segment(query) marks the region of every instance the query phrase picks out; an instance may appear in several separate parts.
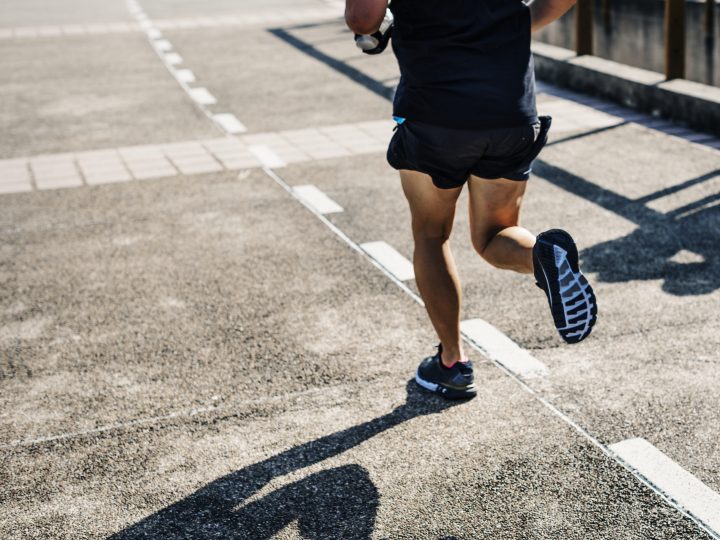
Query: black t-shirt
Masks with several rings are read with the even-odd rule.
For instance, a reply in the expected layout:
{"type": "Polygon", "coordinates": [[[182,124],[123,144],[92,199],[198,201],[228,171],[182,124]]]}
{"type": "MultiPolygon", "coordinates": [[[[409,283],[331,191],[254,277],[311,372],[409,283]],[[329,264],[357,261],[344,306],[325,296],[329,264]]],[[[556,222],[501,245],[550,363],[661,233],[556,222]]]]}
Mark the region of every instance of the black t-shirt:
{"type": "Polygon", "coordinates": [[[537,121],[534,85],[534,68],[530,49],[531,23],[529,8],[520,0],[393,0],[390,6],[394,16],[393,49],[400,65],[401,78],[394,100],[394,115],[444,127],[463,129],[479,129],[527,125],[537,121]]]}

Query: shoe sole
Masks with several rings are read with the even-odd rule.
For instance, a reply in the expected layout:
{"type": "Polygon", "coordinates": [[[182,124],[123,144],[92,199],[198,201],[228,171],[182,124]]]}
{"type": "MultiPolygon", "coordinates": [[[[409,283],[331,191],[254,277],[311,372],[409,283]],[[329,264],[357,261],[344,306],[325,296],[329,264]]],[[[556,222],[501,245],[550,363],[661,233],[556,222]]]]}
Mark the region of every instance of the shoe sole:
{"type": "Polygon", "coordinates": [[[594,292],[588,281],[579,269],[579,255],[573,239],[566,231],[552,230],[540,235],[538,242],[543,247],[534,253],[534,258],[539,264],[542,273],[535,278],[539,280],[541,274],[545,282],[545,289],[555,326],[563,339],[570,344],[578,343],[589,336],[597,320],[597,304],[594,292]],[[543,237],[554,237],[557,241],[547,241],[543,237]],[[551,287],[552,282],[556,283],[558,287],[551,287]]]}
{"type": "Polygon", "coordinates": [[[435,383],[422,379],[419,374],[419,370],[417,370],[415,376],[416,383],[422,388],[428,391],[439,395],[446,399],[453,400],[472,399],[477,395],[477,391],[475,385],[468,386],[466,390],[461,390],[453,388],[437,383],[435,383]]]}

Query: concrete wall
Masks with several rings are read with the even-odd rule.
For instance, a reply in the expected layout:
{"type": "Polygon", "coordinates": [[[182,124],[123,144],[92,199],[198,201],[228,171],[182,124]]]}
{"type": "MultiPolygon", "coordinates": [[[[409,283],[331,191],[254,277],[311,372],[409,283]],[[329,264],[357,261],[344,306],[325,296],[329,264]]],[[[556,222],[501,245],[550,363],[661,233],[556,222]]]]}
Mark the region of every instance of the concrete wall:
{"type": "Polygon", "coordinates": [[[663,74],[634,67],[593,56],[576,56],[573,51],[538,42],[533,42],[537,79],[575,90],[605,98],[641,110],[685,123],[694,128],[720,135],[720,88],[680,79],[666,82],[663,74]]]}
{"type": "MultiPolygon", "coordinates": [[[[594,0],[593,55],[632,66],[659,72],[664,72],[664,16],[665,0],[594,0]]],[[[705,0],[686,2],[686,79],[705,84],[720,86],[720,3],[715,6],[713,32],[709,35],[705,29],[705,0]]],[[[564,17],[534,34],[534,40],[569,49],[575,48],[574,29],[574,10],[570,10],[564,17]]]]}

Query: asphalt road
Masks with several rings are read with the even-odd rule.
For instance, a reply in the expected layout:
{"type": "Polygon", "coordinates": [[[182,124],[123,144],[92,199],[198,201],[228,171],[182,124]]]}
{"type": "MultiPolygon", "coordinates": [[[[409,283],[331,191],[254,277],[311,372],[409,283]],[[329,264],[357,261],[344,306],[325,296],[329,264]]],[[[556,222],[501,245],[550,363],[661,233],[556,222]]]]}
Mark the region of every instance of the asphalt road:
{"type": "Polygon", "coordinates": [[[450,404],[422,392],[411,381],[418,360],[434,351],[435,337],[410,279],[400,286],[357,246],[383,241],[410,260],[412,253],[409,216],[396,174],[384,161],[383,144],[397,70],[393,56],[361,56],[343,26],[336,2],[198,0],[88,1],[6,0],[0,31],[0,127],[0,538],[153,538],[712,539],[720,488],[720,401],[717,390],[720,356],[720,144],[698,134],[603,103],[541,85],[540,110],[555,116],[553,139],[537,163],[525,201],[524,223],[535,232],[558,226],[573,232],[600,304],[600,320],[590,340],[568,348],[555,334],[543,295],[528,278],[491,269],[472,252],[465,211],[458,212],[453,245],[464,287],[463,319],[483,318],[548,368],[540,378],[511,373],[472,349],[480,395],[470,403],[450,404]],[[616,444],[642,438],[708,490],[687,494],[642,468],[653,456],[642,455],[635,475],[616,444]],[[227,160],[216,149],[226,134],[212,117],[231,113],[248,130],[237,135],[246,157],[227,160]],[[320,219],[287,190],[312,184],[343,208],[320,219]],[[166,154],[142,181],[127,157],[133,152],[166,154]],[[191,88],[205,87],[216,103],[193,102],[191,88]],[[123,156],[123,175],[109,169],[108,153],[123,156]],[[85,151],[110,150],[95,169],[85,151]],[[172,72],[191,69],[194,82],[179,84],[172,72]],[[52,164],[66,160],[74,170],[53,176],[52,164]],[[46,189],[56,177],[79,187],[46,189]]]}

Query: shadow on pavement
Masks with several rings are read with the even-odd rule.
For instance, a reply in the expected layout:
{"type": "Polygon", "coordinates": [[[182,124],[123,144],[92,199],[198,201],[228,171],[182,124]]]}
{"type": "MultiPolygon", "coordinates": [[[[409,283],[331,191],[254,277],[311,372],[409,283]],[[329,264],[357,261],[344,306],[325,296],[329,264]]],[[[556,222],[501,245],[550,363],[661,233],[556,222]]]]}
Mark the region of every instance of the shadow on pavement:
{"type": "MultiPolygon", "coordinates": [[[[597,273],[600,280],[608,282],[623,282],[637,280],[663,280],[663,291],[679,296],[708,294],[720,288],[720,204],[720,194],[716,194],[664,215],[646,206],[647,202],[669,195],[711,179],[720,174],[718,170],[636,200],[630,199],[539,160],[535,164],[534,170],[537,175],[565,190],[588,200],[639,225],[638,229],[628,236],[591,247],[581,252],[584,270],[597,273]],[[695,260],[673,260],[683,249],[693,253],[695,260]]],[[[292,33],[321,25],[306,25],[269,30],[275,36],[386,99],[391,100],[394,89],[344,62],[320,51],[314,45],[298,37],[292,33]]],[[[616,125],[575,135],[549,143],[558,144],[618,128],[628,122],[623,122],[616,125]]],[[[344,27],[341,21],[333,21],[333,25],[344,27]]]]}
{"type": "Polygon", "coordinates": [[[220,478],[182,500],[167,507],[110,537],[114,540],[146,538],[178,539],[183,538],[203,539],[210,538],[262,540],[270,538],[297,519],[301,535],[311,538],[367,539],[372,535],[379,502],[379,494],[366,469],[354,464],[323,470],[280,488],[257,500],[244,502],[273,480],[338,455],[387,430],[413,418],[440,412],[456,404],[424,392],[411,380],[406,384],[407,396],[406,402],[387,414],[364,423],[294,447],[274,456],[220,478]]]}
{"type": "MultiPolygon", "coordinates": [[[[314,44],[308,43],[294,36],[289,32],[284,29],[278,28],[269,30],[270,33],[311,57],[323,63],[383,98],[391,100],[395,89],[367,75],[360,70],[349,65],[348,62],[335,58],[317,49],[314,44]]],[[[349,34],[348,39],[353,38],[349,34]]]]}
{"type": "Polygon", "coordinates": [[[667,293],[680,296],[709,294],[720,287],[720,204],[720,194],[714,194],[665,214],[649,208],[646,203],[712,179],[720,174],[718,170],[635,200],[627,198],[539,160],[533,168],[536,174],[552,184],[592,202],[639,225],[632,233],[624,237],[590,247],[581,252],[584,270],[597,273],[600,280],[608,282],[621,282],[637,280],[663,280],[662,288],[667,293]],[[683,260],[682,251],[691,252],[689,259],[683,260]]]}

